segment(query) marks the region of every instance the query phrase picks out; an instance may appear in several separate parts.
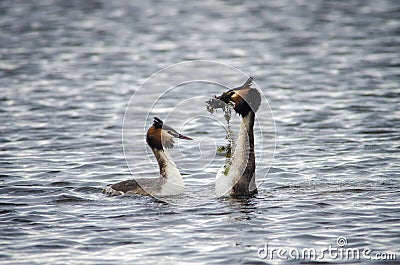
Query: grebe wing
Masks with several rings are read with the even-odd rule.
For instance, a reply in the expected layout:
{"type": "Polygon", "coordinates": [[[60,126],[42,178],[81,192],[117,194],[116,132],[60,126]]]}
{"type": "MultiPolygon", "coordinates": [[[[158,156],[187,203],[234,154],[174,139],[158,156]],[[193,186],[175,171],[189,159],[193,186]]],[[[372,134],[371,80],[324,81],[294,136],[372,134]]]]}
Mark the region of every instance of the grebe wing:
{"type": "Polygon", "coordinates": [[[161,189],[162,183],[163,181],[158,178],[140,178],[137,180],[134,179],[122,181],[115,184],[109,185],[103,190],[103,193],[113,196],[120,195],[129,194],[133,194],[148,195],[153,194],[157,192],[161,189]]]}
{"type": "Polygon", "coordinates": [[[122,181],[118,183],[111,185],[110,188],[114,189],[112,190],[120,191],[124,193],[125,193],[131,190],[136,190],[134,189],[140,188],[140,187],[136,180],[132,179],[133,180],[128,180],[122,181]]]}
{"type": "Polygon", "coordinates": [[[113,196],[123,195],[127,192],[130,191],[135,190],[140,187],[139,186],[136,180],[128,180],[120,182],[119,182],[115,184],[111,184],[106,186],[103,190],[103,193],[108,195],[113,196]]]}

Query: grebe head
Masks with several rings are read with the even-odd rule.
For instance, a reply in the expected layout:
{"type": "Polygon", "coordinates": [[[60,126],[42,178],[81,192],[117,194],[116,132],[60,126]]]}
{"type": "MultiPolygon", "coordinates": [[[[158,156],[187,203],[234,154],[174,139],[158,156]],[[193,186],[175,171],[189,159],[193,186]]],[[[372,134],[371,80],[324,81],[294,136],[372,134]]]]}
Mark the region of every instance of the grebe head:
{"type": "Polygon", "coordinates": [[[154,117],[153,125],[148,129],[147,133],[146,140],[149,146],[156,149],[163,150],[163,147],[170,148],[172,148],[174,144],[174,138],[176,138],[188,140],[193,140],[193,139],[189,137],[179,133],[174,129],[168,125],[164,124],[162,120],[156,117],[154,117]]]}
{"type": "MultiPolygon", "coordinates": [[[[261,103],[261,96],[258,90],[251,87],[253,79],[254,78],[250,77],[245,84],[241,86],[227,91],[213,100],[217,99],[217,101],[221,101],[227,104],[231,104],[236,112],[244,117],[251,111],[255,113],[258,109],[261,103]]],[[[214,103],[210,103],[214,105],[214,108],[223,107],[222,104],[214,103]]]]}

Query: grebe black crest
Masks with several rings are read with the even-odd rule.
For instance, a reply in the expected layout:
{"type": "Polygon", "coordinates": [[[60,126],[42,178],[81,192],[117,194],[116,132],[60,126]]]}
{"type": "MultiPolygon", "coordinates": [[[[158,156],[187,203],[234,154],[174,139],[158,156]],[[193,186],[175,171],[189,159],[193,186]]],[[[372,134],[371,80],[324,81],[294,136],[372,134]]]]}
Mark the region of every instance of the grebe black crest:
{"type": "Polygon", "coordinates": [[[173,148],[174,142],[174,138],[189,140],[193,139],[180,133],[171,127],[163,123],[161,119],[154,117],[153,124],[148,130],[146,136],[146,141],[152,150],[158,162],[160,174],[158,178],[138,178],[136,179],[123,181],[112,185],[108,185],[102,192],[109,195],[115,195],[134,194],[155,196],[156,195],[177,195],[183,193],[184,189],[184,183],[181,175],[177,167],[170,156],[164,150],[164,148],[173,148]]]}
{"type": "Polygon", "coordinates": [[[250,196],[258,193],[255,181],[255,164],[254,141],[254,125],[255,115],[261,103],[261,96],[258,90],[251,87],[253,79],[251,77],[241,86],[224,92],[219,96],[217,96],[208,101],[208,108],[214,109],[223,108],[228,104],[242,117],[237,144],[231,159],[231,164],[223,166],[217,173],[215,187],[216,193],[218,197],[225,196],[250,196]]]}

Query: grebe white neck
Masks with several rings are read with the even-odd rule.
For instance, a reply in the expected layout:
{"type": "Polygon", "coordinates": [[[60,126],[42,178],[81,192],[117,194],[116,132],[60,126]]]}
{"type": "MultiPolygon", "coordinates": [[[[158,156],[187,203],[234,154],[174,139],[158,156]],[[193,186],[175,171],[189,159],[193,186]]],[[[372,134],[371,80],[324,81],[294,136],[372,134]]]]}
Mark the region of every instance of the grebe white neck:
{"type": "Polygon", "coordinates": [[[184,192],[184,183],[181,175],[176,165],[170,156],[165,150],[153,148],[154,155],[155,155],[158,163],[160,172],[160,176],[163,180],[163,184],[159,193],[159,195],[176,195],[184,192]]]}
{"type": "Polygon", "coordinates": [[[246,116],[242,117],[238,138],[237,145],[233,154],[231,164],[228,169],[226,165],[218,171],[215,187],[216,193],[218,197],[222,196],[239,195],[248,195],[257,193],[255,182],[255,165],[254,142],[254,135],[253,130],[255,114],[251,111],[246,116]]]}

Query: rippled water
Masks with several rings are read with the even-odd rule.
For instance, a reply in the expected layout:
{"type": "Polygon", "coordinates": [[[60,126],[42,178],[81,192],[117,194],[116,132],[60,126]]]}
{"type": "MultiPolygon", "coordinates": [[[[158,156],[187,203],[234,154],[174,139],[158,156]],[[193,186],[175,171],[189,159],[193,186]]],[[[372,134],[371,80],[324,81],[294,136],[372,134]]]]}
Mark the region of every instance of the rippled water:
{"type": "MultiPolygon", "coordinates": [[[[281,262],[258,258],[257,251],[267,243],[274,248],[325,248],[340,236],[347,237],[349,247],[394,253],[400,258],[400,165],[399,161],[400,145],[400,5],[398,1],[251,1],[244,3],[237,1],[167,2],[151,1],[0,1],[0,197],[0,262],[6,264],[259,264],[281,262]],[[216,199],[213,193],[213,177],[224,159],[218,156],[208,168],[189,160],[179,161],[188,184],[185,194],[168,203],[135,196],[107,197],[100,193],[105,185],[131,177],[123,155],[121,134],[124,113],[130,97],[151,74],[174,63],[197,59],[215,60],[232,65],[252,76],[269,101],[276,124],[276,150],[274,162],[257,196],[244,200],[216,199]]],[[[223,136],[215,133],[210,119],[196,118],[184,130],[195,139],[211,138],[223,140],[223,136]]],[[[132,155],[139,163],[130,169],[144,175],[152,175],[155,171],[147,158],[143,135],[139,131],[140,147],[132,155]]],[[[144,115],[166,84],[161,83],[142,98],[137,112],[144,115]]],[[[189,113],[177,110],[171,118],[172,125],[189,118],[189,113]]],[[[199,153],[199,146],[186,144],[180,151],[188,156],[199,153]]],[[[245,79],[239,76],[223,81],[232,86],[239,86],[245,79]]],[[[274,137],[266,122],[260,130],[265,133],[256,139],[274,137]]],[[[260,159],[257,174],[268,169],[269,159],[260,159]]],[[[165,100],[158,114],[164,119],[162,109],[174,107],[173,100],[165,100]]],[[[216,88],[209,85],[199,95],[212,96],[216,88]]],[[[152,121],[138,118],[144,124],[152,121]]],[[[336,259],[331,262],[342,263],[346,261],[336,259]]]]}

